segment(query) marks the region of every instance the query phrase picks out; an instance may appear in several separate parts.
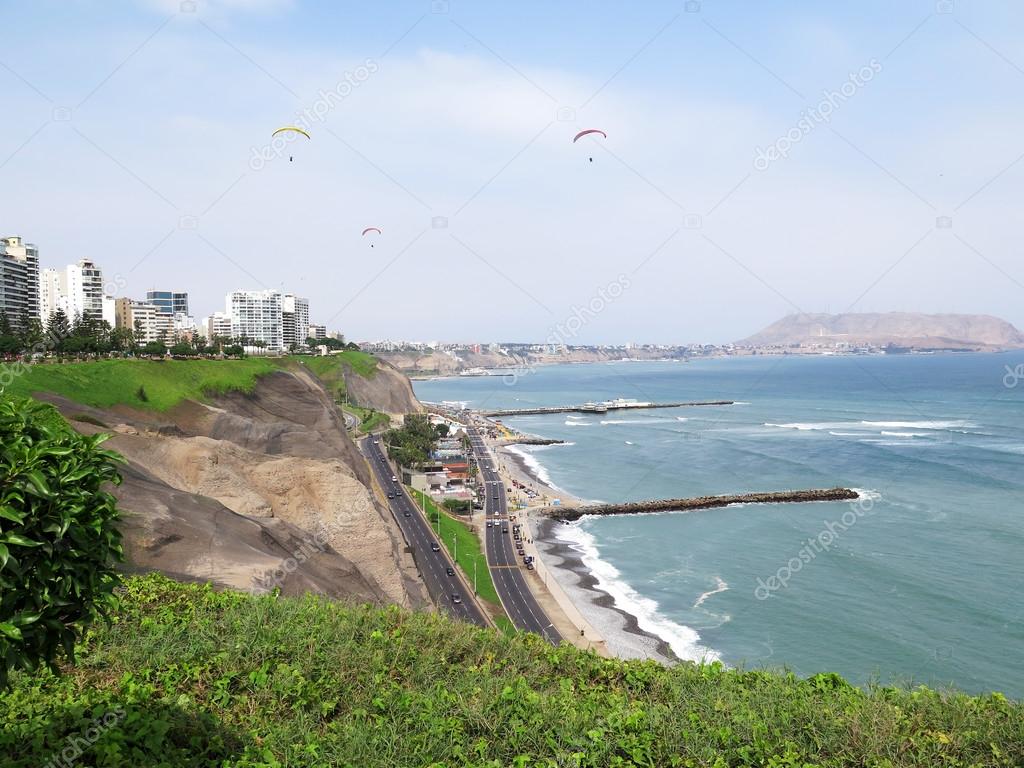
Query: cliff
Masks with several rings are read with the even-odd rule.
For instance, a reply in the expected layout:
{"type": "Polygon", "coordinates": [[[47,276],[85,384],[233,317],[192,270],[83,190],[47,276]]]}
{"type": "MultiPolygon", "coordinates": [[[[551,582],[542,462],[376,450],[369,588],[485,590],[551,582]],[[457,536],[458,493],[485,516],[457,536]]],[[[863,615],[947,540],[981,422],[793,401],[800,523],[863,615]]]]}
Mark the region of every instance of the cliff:
{"type": "Polygon", "coordinates": [[[1007,349],[1024,348],[1024,335],[1008,322],[988,315],[893,313],[795,314],[783,318],[757,333],[736,343],[743,346],[782,346],[787,347],[810,346],[833,346],[844,343],[856,346],[872,345],[881,347],[891,345],[907,348],[992,351],[1007,349]]]}
{"type": "MultiPolygon", "coordinates": [[[[333,396],[318,377],[302,366],[288,364],[257,377],[249,392],[228,389],[221,394],[182,400],[164,412],[145,409],[135,402],[93,407],[52,392],[35,392],[35,398],[53,403],[80,432],[113,432],[107,446],[125,457],[124,484],[114,491],[122,508],[126,551],[133,568],[162,571],[177,578],[208,580],[224,586],[262,591],[277,585],[288,595],[310,590],[341,598],[418,608],[429,602],[391,513],[373,495],[368,465],[347,433],[333,396]]],[[[148,375],[147,386],[153,389],[160,376],[173,379],[195,369],[148,361],[104,361],[99,363],[35,366],[25,376],[45,379],[55,389],[61,378],[100,377],[113,362],[122,376],[148,375]]],[[[405,389],[394,386],[398,374],[383,374],[363,386],[382,401],[404,406],[405,389]]]]}

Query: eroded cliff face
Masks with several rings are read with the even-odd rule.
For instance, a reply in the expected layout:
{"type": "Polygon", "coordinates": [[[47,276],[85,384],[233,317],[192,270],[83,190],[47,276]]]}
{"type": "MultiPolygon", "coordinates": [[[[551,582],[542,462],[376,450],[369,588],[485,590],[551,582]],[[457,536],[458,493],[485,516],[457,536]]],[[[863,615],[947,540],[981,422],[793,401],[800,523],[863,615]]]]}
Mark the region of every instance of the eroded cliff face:
{"type": "Polygon", "coordinates": [[[312,590],[360,601],[422,607],[428,599],[393,518],[371,491],[369,467],[345,431],[340,414],[318,380],[306,371],[276,373],[262,378],[251,395],[231,394],[205,404],[186,402],[166,414],[145,413],[121,407],[106,412],[53,396],[38,396],[55,404],[82,432],[110,431],[113,435],[106,445],[125,457],[124,484],[115,490],[123,511],[126,552],[133,567],[160,570],[177,577],[208,580],[230,587],[260,591],[277,586],[288,594],[312,590]],[[82,415],[106,428],[79,420],[82,415]]]}
{"type": "Polygon", "coordinates": [[[379,360],[376,372],[372,378],[364,378],[347,370],[345,374],[345,383],[353,402],[362,407],[375,409],[386,413],[398,415],[420,412],[424,409],[416,398],[408,378],[389,362],[379,360]]]}

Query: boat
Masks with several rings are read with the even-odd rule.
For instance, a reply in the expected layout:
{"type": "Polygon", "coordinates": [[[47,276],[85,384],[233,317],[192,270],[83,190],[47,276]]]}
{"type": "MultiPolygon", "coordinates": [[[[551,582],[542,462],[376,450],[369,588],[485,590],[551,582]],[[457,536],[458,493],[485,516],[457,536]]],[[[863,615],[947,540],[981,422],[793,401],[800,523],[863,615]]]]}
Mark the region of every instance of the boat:
{"type": "Polygon", "coordinates": [[[475,368],[471,368],[464,371],[460,372],[459,376],[487,376],[491,375],[490,372],[482,368],[477,367],[475,368]]]}

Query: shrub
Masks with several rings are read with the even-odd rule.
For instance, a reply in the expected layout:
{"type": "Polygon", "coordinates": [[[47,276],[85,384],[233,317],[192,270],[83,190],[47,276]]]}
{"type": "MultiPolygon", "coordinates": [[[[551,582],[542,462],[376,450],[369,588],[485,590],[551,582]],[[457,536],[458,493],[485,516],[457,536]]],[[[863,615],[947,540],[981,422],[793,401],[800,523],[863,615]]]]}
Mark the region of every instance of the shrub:
{"type": "Polygon", "coordinates": [[[16,668],[33,670],[42,662],[53,667],[61,648],[73,660],[75,643],[87,624],[106,613],[114,604],[113,590],[118,580],[112,565],[121,558],[120,533],[114,528],[117,512],[114,498],[102,486],[121,481],[114,464],[120,457],[99,447],[107,435],[83,436],[73,432],[52,407],[24,400],[0,396],[0,689],[6,687],[9,670],[16,668]]]}

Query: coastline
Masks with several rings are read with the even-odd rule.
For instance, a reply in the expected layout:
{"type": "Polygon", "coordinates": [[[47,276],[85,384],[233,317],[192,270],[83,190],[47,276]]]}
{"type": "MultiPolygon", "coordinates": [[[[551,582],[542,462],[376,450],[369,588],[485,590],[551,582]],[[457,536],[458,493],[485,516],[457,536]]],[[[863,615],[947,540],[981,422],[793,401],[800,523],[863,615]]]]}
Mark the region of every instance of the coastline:
{"type": "MultiPolygon", "coordinates": [[[[640,617],[617,606],[615,597],[600,587],[598,578],[594,576],[578,547],[558,536],[559,529],[564,524],[548,518],[535,517],[527,509],[525,516],[539,560],[557,584],[547,581],[548,588],[558,588],[581,616],[598,632],[609,652],[617,658],[632,659],[652,659],[665,664],[679,663],[680,658],[672,649],[668,640],[640,627],[640,617]]],[[[538,461],[530,462],[521,450],[514,450],[515,444],[496,445],[501,471],[507,476],[535,490],[548,499],[557,499],[566,506],[580,506],[584,500],[556,486],[542,475],[547,475],[538,461]]],[[[539,506],[539,499],[532,503],[539,506]]]]}

